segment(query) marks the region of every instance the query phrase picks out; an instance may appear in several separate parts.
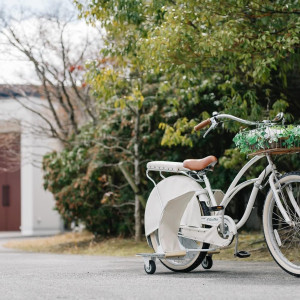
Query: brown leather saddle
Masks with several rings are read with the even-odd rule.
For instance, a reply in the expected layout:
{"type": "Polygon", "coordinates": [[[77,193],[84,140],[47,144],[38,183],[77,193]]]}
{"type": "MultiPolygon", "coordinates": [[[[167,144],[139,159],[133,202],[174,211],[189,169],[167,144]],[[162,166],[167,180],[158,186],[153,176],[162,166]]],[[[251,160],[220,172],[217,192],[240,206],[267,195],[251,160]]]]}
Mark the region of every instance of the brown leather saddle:
{"type": "Polygon", "coordinates": [[[184,160],[183,165],[183,167],[194,171],[199,171],[204,169],[211,165],[212,169],[217,162],[217,158],[216,157],[211,155],[212,156],[208,156],[202,159],[190,159],[184,160]]]}

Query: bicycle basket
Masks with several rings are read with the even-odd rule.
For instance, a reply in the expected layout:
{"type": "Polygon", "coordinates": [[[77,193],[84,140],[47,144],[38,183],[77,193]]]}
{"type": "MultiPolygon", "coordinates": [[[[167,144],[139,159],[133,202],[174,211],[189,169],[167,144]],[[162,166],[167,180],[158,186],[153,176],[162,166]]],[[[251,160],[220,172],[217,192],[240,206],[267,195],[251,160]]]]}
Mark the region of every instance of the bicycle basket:
{"type": "Polygon", "coordinates": [[[245,130],[240,132],[235,136],[233,140],[242,153],[245,153],[250,155],[267,154],[284,154],[291,153],[300,152],[300,125],[297,126],[293,125],[283,126],[285,125],[273,125],[267,126],[259,127],[253,130],[245,130]]]}

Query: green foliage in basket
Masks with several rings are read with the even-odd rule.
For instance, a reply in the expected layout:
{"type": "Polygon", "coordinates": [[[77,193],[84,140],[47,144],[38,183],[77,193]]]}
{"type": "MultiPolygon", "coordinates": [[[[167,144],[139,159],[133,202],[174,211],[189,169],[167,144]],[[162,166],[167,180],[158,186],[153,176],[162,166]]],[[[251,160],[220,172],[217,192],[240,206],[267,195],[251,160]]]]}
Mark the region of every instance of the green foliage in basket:
{"type": "Polygon", "coordinates": [[[242,153],[249,154],[247,153],[255,152],[260,150],[276,148],[291,148],[300,146],[300,126],[289,125],[287,126],[266,126],[262,127],[252,130],[247,130],[239,132],[233,139],[233,140],[242,153]]]}

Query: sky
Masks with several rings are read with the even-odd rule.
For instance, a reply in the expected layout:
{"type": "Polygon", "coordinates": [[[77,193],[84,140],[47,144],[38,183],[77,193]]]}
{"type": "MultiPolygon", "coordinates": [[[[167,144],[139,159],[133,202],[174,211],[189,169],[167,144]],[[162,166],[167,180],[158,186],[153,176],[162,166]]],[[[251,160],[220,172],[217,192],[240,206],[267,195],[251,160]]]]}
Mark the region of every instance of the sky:
{"type": "MultiPolygon", "coordinates": [[[[32,78],[33,70],[31,64],[23,59],[19,59],[17,55],[13,57],[11,56],[5,47],[7,47],[3,41],[0,36],[0,84],[26,84],[26,78],[32,78]]],[[[21,7],[25,10],[30,10],[36,13],[42,14],[50,11],[54,8],[61,5],[65,8],[67,8],[70,10],[75,10],[71,0],[0,0],[0,10],[6,14],[13,14],[19,10],[17,9],[21,7]]],[[[79,27],[83,30],[86,26],[84,22],[81,22],[82,25],[75,24],[77,31],[79,27]]]]}
{"type": "Polygon", "coordinates": [[[21,6],[32,9],[34,11],[40,12],[44,12],[48,10],[49,8],[54,6],[58,4],[62,4],[67,6],[69,7],[73,7],[72,2],[71,0],[0,0],[0,7],[5,7],[8,9],[13,9],[21,5],[21,6]]]}

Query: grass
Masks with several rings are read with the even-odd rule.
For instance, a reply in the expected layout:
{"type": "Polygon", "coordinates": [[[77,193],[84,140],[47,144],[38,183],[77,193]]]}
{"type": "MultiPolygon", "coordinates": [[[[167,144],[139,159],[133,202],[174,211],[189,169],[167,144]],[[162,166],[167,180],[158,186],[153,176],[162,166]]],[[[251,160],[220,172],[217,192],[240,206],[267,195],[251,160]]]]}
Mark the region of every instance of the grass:
{"type": "MultiPolygon", "coordinates": [[[[136,242],[132,239],[117,238],[101,239],[96,240],[92,234],[87,232],[81,233],[68,233],[57,235],[52,237],[40,238],[18,241],[11,241],[5,244],[4,247],[33,252],[42,252],[51,253],[70,254],[93,255],[120,256],[133,256],[138,253],[151,253],[152,251],[147,244],[146,241],[136,242]]],[[[251,253],[251,257],[244,260],[251,261],[271,261],[272,259],[268,251],[262,235],[261,233],[243,233],[239,235],[239,250],[245,250],[251,253]]],[[[227,260],[238,260],[238,258],[234,258],[233,253],[235,241],[226,249],[222,249],[220,253],[214,255],[214,259],[227,260]]]]}
{"type": "Polygon", "coordinates": [[[103,239],[95,239],[92,233],[85,232],[80,233],[66,233],[50,237],[37,238],[33,239],[28,239],[20,241],[17,240],[11,241],[3,245],[4,247],[22,250],[32,252],[57,253],[62,254],[71,254],[94,255],[119,256],[133,256],[137,253],[146,252],[150,252],[151,250],[145,241],[140,242],[136,242],[132,239],[115,238],[103,239]]]}
{"type": "MultiPolygon", "coordinates": [[[[269,252],[262,233],[248,233],[242,232],[239,236],[239,241],[238,250],[244,250],[251,253],[251,255],[249,258],[245,258],[242,260],[249,261],[274,261],[269,252]]],[[[214,259],[225,260],[240,260],[240,258],[236,258],[233,256],[235,243],[235,239],[230,246],[225,249],[222,249],[219,254],[214,255],[214,259]]]]}

